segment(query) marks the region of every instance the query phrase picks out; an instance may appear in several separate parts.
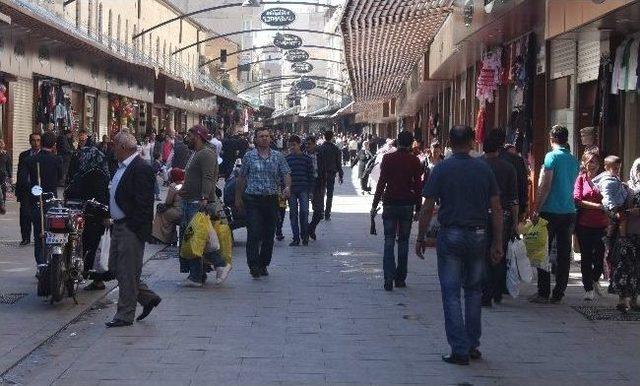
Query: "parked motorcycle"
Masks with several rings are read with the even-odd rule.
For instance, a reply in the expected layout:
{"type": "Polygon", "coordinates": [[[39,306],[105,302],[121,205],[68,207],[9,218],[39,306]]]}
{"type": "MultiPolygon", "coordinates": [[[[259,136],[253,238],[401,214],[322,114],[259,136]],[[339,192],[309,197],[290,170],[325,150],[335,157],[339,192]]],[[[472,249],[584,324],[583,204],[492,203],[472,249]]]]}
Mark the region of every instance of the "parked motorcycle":
{"type": "Polygon", "coordinates": [[[41,218],[43,233],[42,238],[39,242],[43,242],[43,252],[46,258],[46,263],[38,265],[38,286],[37,290],[38,296],[49,297],[51,304],[61,301],[65,295],[74,299],[77,305],[76,295],[78,284],[83,281],[84,263],[84,249],[82,243],[82,233],[84,228],[85,216],[91,216],[108,217],[108,207],[94,200],[90,200],[86,202],[70,201],[64,201],[54,197],[53,193],[43,193],[41,186],[34,186],[31,191],[33,195],[39,197],[41,210],[41,218]]]}

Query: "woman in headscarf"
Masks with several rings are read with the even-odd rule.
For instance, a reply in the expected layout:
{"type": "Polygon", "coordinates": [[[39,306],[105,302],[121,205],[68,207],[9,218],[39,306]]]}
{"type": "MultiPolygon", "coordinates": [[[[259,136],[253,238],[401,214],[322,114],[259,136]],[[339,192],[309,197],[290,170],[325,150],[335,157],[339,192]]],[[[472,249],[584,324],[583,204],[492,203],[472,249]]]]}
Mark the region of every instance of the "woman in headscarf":
{"type": "Polygon", "coordinates": [[[630,191],[627,199],[624,220],[620,226],[620,236],[616,242],[612,254],[612,265],[613,269],[609,291],[619,296],[619,302],[616,308],[623,313],[628,313],[631,308],[639,309],[637,298],[640,288],[640,157],[634,162],[630,172],[630,179],[627,184],[630,191]]]}
{"type": "MultiPolygon", "coordinates": [[[[109,205],[109,195],[108,188],[110,176],[107,157],[97,147],[89,146],[85,143],[74,155],[69,166],[70,183],[65,192],[65,199],[70,200],[86,201],[93,199],[105,205],[109,205]]],[[[99,245],[101,237],[105,231],[102,219],[86,216],[82,240],[85,254],[84,261],[84,271],[93,270],[96,251],[99,245]]],[[[104,283],[99,280],[95,280],[83,289],[89,291],[106,289],[104,283]]]]}
{"type": "Polygon", "coordinates": [[[169,181],[170,183],[164,204],[159,204],[153,224],[152,236],[164,244],[173,244],[177,242],[177,232],[176,228],[180,225],[182,217],[182,199],[179,193],[180,188],[184,181],[185,173],[184,169],[172,168],[169,174],[169,181]]]}

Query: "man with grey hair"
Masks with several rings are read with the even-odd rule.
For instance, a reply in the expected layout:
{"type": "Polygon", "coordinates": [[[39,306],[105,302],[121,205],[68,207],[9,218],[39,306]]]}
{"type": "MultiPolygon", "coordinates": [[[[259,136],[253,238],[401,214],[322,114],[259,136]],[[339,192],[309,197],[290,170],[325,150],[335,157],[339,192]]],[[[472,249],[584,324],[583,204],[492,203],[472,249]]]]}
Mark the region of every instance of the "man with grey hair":
{"type": "Polygon", "coordinates": [[[109,271],[115,275],[119,285],[119,295],[116,315],[112,320],[106,323],[106,327],[120,327],[133,325],[137,301],[143,306],[143,311],[136,320],[143,320],[162,299],[147,287],[140,279],[145,243],[150,238],[153,216],[154,192],[154,174],[152,168],[137,154],[137,143],[134,136],[123,130],[114,137],[114,152],[119,165],[111,181],[109,191],[110,195],[111,239],[109,262],[109,271]]]}

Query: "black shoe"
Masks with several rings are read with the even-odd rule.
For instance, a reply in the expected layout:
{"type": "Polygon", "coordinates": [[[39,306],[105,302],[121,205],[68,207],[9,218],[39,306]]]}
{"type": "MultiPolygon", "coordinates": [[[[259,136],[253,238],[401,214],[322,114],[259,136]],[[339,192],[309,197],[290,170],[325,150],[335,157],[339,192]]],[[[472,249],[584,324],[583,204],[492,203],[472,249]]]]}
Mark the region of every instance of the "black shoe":
{"type": "Polygon", "coordinates": [[[492,300],[490,299],[482,299],[481,302],[481,307],[485,307],[488,308],[492,307],[492,300]]]}
{"type": "Polygon", "coordinates": [[[554,296],[556,295],[552,296],[550,300],[549,299],[549,303],[554,304],[561,304],[562,302],[563,296],[554,296]]]}
{"type": "Polygon", "coordinates": [[[302,241],[302,245],[304,246],[308,246],[309,242],[309,239],[308,238],[304,238],[302,241]]]}
{"type": "Polygon", "coordinates": [[[250,275],[255,279],[257,279],[261,277],[261,269],[260,269],[257,267],[250,267],[250,275]]]}
{"type": "Polygon", "coordinates": [[[269,273],[266,266],[262,268],[261,267],[260,275],[263,276],[269,276],[269,273]]]}
{"type": "Polygon", "coordinates": [[[482,353],[476,348],[469,350],[469,358],[472,360],[478,360],[482,358],[482,353]]]}
{"type": "Polygon", "coordinates": [[[105,323],[106,327],[109,328],[122,327],[129,326],[133,325],[133,322],[129,322],[118,319],[114,319],[110,321],[105,323]]]}
{"type": "Polygon", "coordinates": [[[313,232],[309,233],[309,238],[315,241],[317,238],[317,237],[315,233],[316,232],[313,232]]]}
{"type": "Polygon", "coordinates": [[[159,305],[162,299],[159,296],[158,298],[150,302],[150,303],[143,307],[143,309],[142,313],[138,316],[136,320],[140,321],[144,319],[150,314],[153,309],[159,305]]]}
{"type": "Polygon", "coordinates": [[[395,287],[398,288],[406,288],[406,282],[403,280],[395,280],[395,287]]]}
{"type": "Polygon", "coordinates": [[[277,241],[280,241],[284,240],[285,237],[282,235],[277,235],[276,238],[277,241]]]}
{"type": "Polygon", "coordinates": [[[299,246],[300,245],[300,241],[298,240],[294,240],[288,245],[291,247],[299,246]]]}
{"type": "Polygon", "coordinates": [[[30,244],[30,240],[22,240],[19,245],[21,246],[25,246],[30,244]]]}
{"type": "Polygon", "coordinates": [[[384,285],[384,286],[385,291],[392,291],[393,289],[393,281],[391,280],[385,280],[384,285]]]}
{"type": "Polygon", "coordinates": [[[331,221],[331,216],[329,215],[325,215],[325,221],[331,221]]]}
{"type": "Polygon", "coordinates": [[[451,354],[447,355],[443,355],[442,358],[443,361],[450,364],[461,365],[469,365],[469,357],[462,356],[455,354],[451,354]]]}
{"type": "Polygon", "coordinates": [[[496,296],[493,298],[493,302],[497,304],[500,304],[502,301],[502,296],[496,296]]]}

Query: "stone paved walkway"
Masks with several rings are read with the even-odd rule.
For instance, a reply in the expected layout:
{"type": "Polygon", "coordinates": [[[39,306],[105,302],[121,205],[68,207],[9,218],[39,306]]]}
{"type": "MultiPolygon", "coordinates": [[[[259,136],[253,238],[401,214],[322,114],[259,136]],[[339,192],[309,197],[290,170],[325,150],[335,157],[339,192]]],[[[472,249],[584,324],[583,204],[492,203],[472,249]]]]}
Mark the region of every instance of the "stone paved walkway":
{"type": "MultiPolygon", "coordinates": [[[[406,384],[433,385],[638,385],[640,381],[637,353],[640,346],[640,322],[589,321],[570,307],[583,304],[579,284],[573,280],[565,305],[530,305],[523,299],[507,299],[503,304],[483,312],[484,329],[481,348],[486,358],[463,368],[444,364],[439,356],[449,350],[444,335],[441,302],[433,251],[425,262],[410,256],[408,288],[386,292],[382,289],[381,266],[382,236],[369,236],[368,209],[372,198],[360,196],[349,182],[337,189],[335,211],[331,222],[321,223],[317,240],[308,247],[289,248],[287,240],[277,244],[270,277],[260,280],[251,279],[245,264],[244,249],[245,233],[237,231],[234,269],[228,282],[222,288],[210,285],[202,289],[187,289],[177,286],[183,275],[179,274],[176,260],[151,260],[144,267],[150,286],[164,298],[160,306],[147,320],[125,329],[105,329],[103,323],[113,315],[116,292],[27,358],[6,375],[6,381],[31,385],[303,385],[383,385],[406,384]]],[[[605,298],[598,305],[612,307],[615,299],[605,298]]],[[[532,294],[531,285],[522,288],[523,295],[532,294]]]]}

